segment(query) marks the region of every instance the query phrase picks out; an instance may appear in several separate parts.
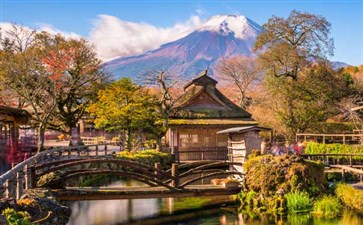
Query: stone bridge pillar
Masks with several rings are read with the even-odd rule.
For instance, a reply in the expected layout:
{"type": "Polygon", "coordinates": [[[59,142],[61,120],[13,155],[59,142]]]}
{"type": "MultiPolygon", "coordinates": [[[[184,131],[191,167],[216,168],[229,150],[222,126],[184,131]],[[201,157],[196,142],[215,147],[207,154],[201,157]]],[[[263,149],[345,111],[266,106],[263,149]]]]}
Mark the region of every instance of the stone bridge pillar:
{"type": "Polygon", "coordinates": [[[31,189],[35,187],[34,182],[34,169],[32,167],[26,166],[24,172],[25,170],[25,188],[26,190],[31,189]]]}
{"type": "Polygon", "coordinates": [[[21,195],[22,196],[24,192],[24,173],[23,171],[19,171],[18,173],[17,171],[16,182],[16,199],[20,199],[21,195]]]}
{"type": "Polygon", "coordinates": [[[5,197],[8,198],[16,198],[16,181],[14,179],[10,179],[5,182],[5,197]]]}

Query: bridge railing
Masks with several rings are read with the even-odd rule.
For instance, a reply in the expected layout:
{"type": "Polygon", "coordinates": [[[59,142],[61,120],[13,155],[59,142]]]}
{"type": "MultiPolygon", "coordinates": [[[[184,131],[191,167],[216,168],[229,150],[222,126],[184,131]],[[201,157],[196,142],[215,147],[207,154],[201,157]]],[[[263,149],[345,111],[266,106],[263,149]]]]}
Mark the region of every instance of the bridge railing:
{"type": "Polygon", "coordinates": [[[24,189],[28,189],[33,187],[34,182],[32,179],[34,176],[34,171],[31,170],[34,165],[58,160],[75,158],[88,157],[102,155],[106,155],[109,153],[106,145],[87,145],[89,146],[65,147],[60,147],[49,149],[45,151],[39,153],[16,165],[10,170],[0,176],[0,189],[2,186],[5,192],[5,197],[9,197],[18,198],[23,194],[24,189]]]}
{"type": "Polygon", "coordinates": [[[210,178],[216,176],[244,175],[237,171],[231,171],[220,169],[218,167],[227,167],[231,165],[241,165],[241,163],[222,161],[199,161],[185,164],[173,163],[170,170],[165,171],[160,169],[160,163],[153,166],[142,164],[138,162],[127,160],[117,159],[113,157],[102,157],[109,154],[107,146],[93,145],[89,146],[67,147],[50,149],[37,154],[18,164],[0,177],[0,187],[3,187],[5,191],[5,197],[9,197],[19,199],[23,194],[25,189],[31,189],[36,187],[36,182],[41,176],[53,171],[58,171],[62,169],[67,168],[66,174],[59,179],[60,182],[77,176],[101,174],[113,174],[139,180],[147,184],[155,186],[163,186],[170,189],[182,189],[186,186],[204,178],[210,178]],[[80,164],[90,164],[94,164],[97,168],[77,168],[80,164]],[[98,168],[102,163],[109,165],[110,163],[116,165],[115,167],[103,168],[98,168]],[[182,184],[179,180],[184,179],[182,184]]]}

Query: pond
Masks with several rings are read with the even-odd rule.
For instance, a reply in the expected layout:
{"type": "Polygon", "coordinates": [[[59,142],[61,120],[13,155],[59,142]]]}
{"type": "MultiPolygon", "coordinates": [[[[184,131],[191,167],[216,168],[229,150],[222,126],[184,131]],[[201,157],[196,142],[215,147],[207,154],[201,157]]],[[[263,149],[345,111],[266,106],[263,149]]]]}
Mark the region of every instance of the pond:
{"type": "MultiPolygon", "coordinates": [[[[109,200],[66,202],[72,208],[72,214],[68,225],[138,225],[136,224],[149,225],[241,225],[249,224],[254,225],[282,224],[291,225],[363,225],[363,217],[359,216],[351,211],[344,211],[341,217],[334,219],[323,219],[313,217],[309,214],[288,215],[287,217],[279,217],[274,215],[259,217],[255,214],[250,212],[238,212],[236,205],[231,204],[232,200],[230,197],[221,197],[189,198],[139,199],[131,200],[109,200]]],[[[140,186],[138,182],[128,181],[126,182],[117,182],[108,186],[140,186]]]]}

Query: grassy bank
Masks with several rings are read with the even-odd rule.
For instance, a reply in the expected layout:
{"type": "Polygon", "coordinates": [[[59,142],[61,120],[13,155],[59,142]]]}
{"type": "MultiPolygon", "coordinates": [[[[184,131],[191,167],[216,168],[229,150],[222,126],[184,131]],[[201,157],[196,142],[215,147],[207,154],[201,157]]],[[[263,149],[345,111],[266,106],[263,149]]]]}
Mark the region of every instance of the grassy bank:
{"type": "Polygon", "coordinates": [[[362,215],[363,215],[363,191],[361,190],[356,189],[349,185],[347,184],[342,183],[338,184],[335,191],[336,195],[344,205],[362,215]]]}

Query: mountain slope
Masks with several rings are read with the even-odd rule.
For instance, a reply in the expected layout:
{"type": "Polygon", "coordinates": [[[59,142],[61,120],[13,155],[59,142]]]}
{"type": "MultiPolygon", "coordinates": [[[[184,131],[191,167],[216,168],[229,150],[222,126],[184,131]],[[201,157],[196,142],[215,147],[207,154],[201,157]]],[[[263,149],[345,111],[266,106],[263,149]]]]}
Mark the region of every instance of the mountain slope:
{"type": "Polygon", "coordinates": [[[196,30],[188,35],[178,40],[163,45],[159,48],[140,55],[118,58],[104,64],[105,68],[117,79],[124,77],[129,77],[136,78],[138,75],[151,70],[166,70],[173,69],[175,72],[182,73],[184,78],[188,79],[207,67],[211,67],[216,61],[222,57],[227,57],[233,55],[245,55],[249,56],[253,54],[252,51],[254,43],[261,29],[259,25],[251,20],[243,16],[228,15],[218,15],[210,18],[196,30]]]}

